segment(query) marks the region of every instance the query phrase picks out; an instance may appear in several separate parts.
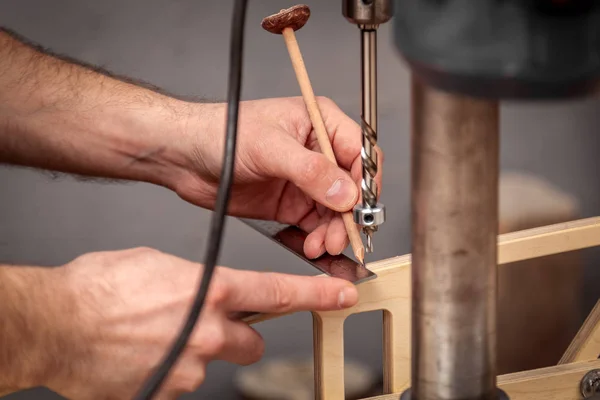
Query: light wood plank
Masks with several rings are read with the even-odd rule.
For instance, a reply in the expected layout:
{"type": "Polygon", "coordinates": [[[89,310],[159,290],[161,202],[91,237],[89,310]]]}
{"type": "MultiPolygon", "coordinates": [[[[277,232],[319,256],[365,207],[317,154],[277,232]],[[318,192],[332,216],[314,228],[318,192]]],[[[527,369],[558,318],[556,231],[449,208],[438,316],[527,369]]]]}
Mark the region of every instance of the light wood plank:
{"type": "Polygon", "coordinates": [[[313,313],[313,334],[314,362],[315,396],[316,400],[345,399],[344,378],[344,316],[322,318],[318,313],[313,313]]]}
{"type": "Polygon", "coordinates": [[[383,393],[390,393],[398,392],[409,386],[410,382],[410,330],[406,330],[404,325],[410,318],[409,311],[406,306],[401,305],[398,307],[384,310],[383,319],[383,393]],[[403,360],[399,363],[397,360],[403,360]]]}
{"type": "Polygon", "coordinates": [[[502,264],[567,252],[600,245],[600,216],[556,224],[512,233],[499,236],[498,264],[502,264]]]}
{"type": "MultiPolygon", "coordinates": [[[[498,265],[592,247],[600,245],[600,216],[568,222],[556,224],[538,228],[500,235],[498,241],[498,265]]],[[[334,313],[348,316],[360,312],[384,309],[383,305],[393,304],[395,297],[408,298],[409,281],[399,282],[401,275],[403,280],[411,277],[403,275],[402,271],[410,269],[410,254],[370,263],[366,266],[379,276],[375,279],[358,285],[360,302],[354,307],[334,313]],[[381,285],[381,280],[392,280],[399,286],[383,289],[381,285]]],[[[279,317],[287,314],[256,314],[244,319],[248,324],[253,324],[279,317]]]]}
{"type": "Polygon", "coordinates": [[[600,301],[598,301],[569,347],[558,364],[565,364],[580,361],[594,360],[600,358],[600,301]]]}
{"type": "MultiPolygon", "coordinates": [[[[583,377],[589,370],[600,368],[600,360],[594,360],[545,368],[500,376],[498,379],[498,386],[505,391],[511,400],[578,400],[582,398],[579,389],[580,382],[583,377]]],[[[397,400],[402,391],[392,394],[372,397],[362,400],[397,400]]]]}

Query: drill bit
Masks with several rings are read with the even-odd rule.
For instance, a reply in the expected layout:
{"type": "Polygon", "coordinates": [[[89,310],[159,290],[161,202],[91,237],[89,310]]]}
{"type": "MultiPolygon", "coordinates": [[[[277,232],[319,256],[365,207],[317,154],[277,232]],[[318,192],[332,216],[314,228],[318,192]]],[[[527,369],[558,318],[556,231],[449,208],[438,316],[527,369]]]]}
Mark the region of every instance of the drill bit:
{"type": "Polygon", "coordinates": [[[361,156],[362,166],[361,193],[362,201],[354,207],[353,214],[355,223],[362,227],[362,231],[366,238],[366,253],[373,253],[373,235],[381,224],[385,223],[385,207],[378,203],[379,192],[375,180],[378,170],[378,159],[376,150],[377,139],[377,31],[380,25],[390,20],[393,13],[393,2],[389,0],[342,0],[342,12],[346,19],[357,26],[360,30],[361,62],[361,89],[362,93],[361,116],[362,142],[361,156]]]}
{"type": "MultiPolygon", "coordinates": [[[[376,47],[377,39],[377,26],[371,25],[360,25],[361,30],[362,90],[362,114],[361,118],[362,138],[362,149],[361,153],[362,163],[362,179],[361,183],[362,205],[364,209],[374,209],[377,205],[378,189],[375,180],[378,169],[378,162],[377,153],[375,149],[377,142],[377,74],[376,63],[377,51],[376,47]]],[[[377,225],[362,226],[367,240],[366,251],[370,253],[373,252],[373,233],[377,231],[377,225]]]]}
{"type": "Polygon", "coordinates": [[[372,233],[376,229],[370,229],[365,227],[363,230],[365,232],[367,240],[366,250],[370,253],[373,253],[372,233]]]}

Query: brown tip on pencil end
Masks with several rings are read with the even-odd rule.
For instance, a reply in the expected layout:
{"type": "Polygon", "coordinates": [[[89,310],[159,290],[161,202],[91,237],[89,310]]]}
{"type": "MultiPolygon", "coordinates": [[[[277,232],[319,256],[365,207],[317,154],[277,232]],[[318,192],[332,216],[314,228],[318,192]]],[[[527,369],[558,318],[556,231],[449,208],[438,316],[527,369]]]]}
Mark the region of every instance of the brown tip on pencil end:
{"type": "Polygon", "coordinates": [[[310,8],[306,5],[301,4],[282,10],[278,13],[265,17],[262,21],[261,26],[269,32],[276,34],[281,34],[285,28],[291,28],[295,31],[303,27],[310,17],[310,8]]]}
{"type": "Polygon", "coordinates": [[[355,254],[355,256],[359,262],[363,267],[365,267],[364,252],[364,248],[360,247],[362,248],[356,249],[355,254]]]}

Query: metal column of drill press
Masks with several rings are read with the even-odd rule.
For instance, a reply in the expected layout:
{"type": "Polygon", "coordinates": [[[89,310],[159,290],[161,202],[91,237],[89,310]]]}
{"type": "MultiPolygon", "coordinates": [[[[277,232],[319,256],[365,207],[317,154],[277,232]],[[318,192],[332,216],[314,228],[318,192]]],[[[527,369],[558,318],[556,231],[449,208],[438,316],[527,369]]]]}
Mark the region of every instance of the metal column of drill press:
{"type": "Polygon", "coordinates": [[[496,386],[496,274],[496,242],[497,216],[498,102],[505,98],[554,99],[587,95],[596,92],[600,75],[600,1],[586,0],[395,0],[394,32],[396,44],[413,74],[412,155],[412,345],[411,388],[402,395],[402,400],[498,400],[506,397],[496,386]]]}
{"type": "Polygon", "coordinates": [[[498,106],[496,102],[455,95],[432,88],[414,79],[412,86],[412,266],[411,371],[412,385],[402,400],[500,400],[506,396],[496,388],[496,269],[497,251],[499,152],[498,106]]]}
{"type": "Polygon", "coordinates": [[[361,186],[362,202],[353,209],[355,222],[360,225],[367,239],[366,252],[373,252],[373,234],[385,220],[385,207],[378,202],[378,190],[375,179],[378,169],[378,160],[375,148],[377,141],[377,30],[380,24],[387,22],[391,18],[392,12],[391,0],[343,0],[343,14],[351,23],[355,24],[360,28],[361,38],[361,88],[362,92],[361,115],[361,124],[363,136],[361,156],[362,160],[362,179],[361,186]]]}

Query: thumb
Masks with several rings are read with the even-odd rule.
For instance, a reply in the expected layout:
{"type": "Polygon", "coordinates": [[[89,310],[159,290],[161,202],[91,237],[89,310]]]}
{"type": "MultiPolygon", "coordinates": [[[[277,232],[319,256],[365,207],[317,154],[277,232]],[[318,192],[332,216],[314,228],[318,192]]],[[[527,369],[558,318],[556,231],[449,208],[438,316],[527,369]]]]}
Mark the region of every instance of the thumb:
{"type": "Polygon", "coordinates": [[[327,207],[339,212],[344,212],[352,208],[358,200],[358,189],[356,184],[352,179],[349,173],[340,168],[323,154],[311,151],[298,144],[298,149],[293,152],[293,156],[287,160],[284,170],[285,178],[293,183],[317,202],[327,207]]]}

